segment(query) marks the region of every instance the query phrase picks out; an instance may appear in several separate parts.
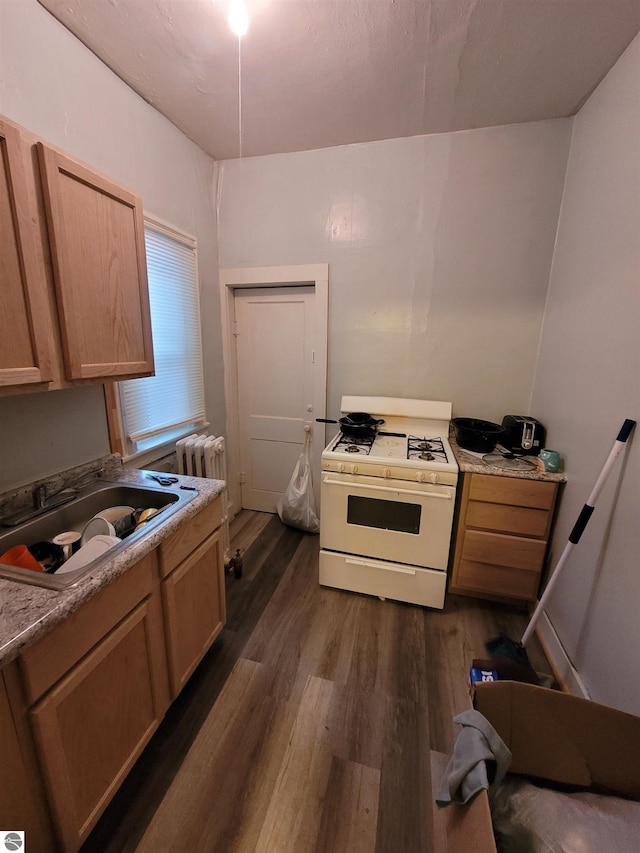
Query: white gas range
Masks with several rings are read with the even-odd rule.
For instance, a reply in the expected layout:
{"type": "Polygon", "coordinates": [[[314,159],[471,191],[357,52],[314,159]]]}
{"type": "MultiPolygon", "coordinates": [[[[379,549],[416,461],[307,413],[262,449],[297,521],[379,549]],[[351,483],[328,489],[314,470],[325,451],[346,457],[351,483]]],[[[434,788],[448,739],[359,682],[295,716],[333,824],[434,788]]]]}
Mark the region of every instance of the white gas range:
{"type": "Polygon", "coordinates": [[[400,398],[364,397],[342,397],[341,413],[367,413],[384,422],[367,431],[342,432],[333,439],[322,454],[321,510],[320,515],[320,584],[438,608],[443,608],[458,474],[458,466],[448,441],[451,403],[400,398]]]}

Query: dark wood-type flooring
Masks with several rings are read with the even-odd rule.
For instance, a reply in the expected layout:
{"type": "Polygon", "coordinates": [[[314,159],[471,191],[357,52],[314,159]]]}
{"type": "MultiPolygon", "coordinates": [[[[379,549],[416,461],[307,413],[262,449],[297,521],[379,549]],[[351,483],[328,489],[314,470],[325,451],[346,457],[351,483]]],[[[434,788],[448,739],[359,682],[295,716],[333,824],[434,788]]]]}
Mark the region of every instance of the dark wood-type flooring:
{"type": "MultiPolygon", "coordinates": [[[[176,702],[82,849],[82,853],[165,853],[181,851],[192,853],[435,853],[446,850],[439,812],[433,806],[434,790],[458,731],[452,717],[469,706],[468,671],[473,657],[485,657],[484,642],[502,630],[519,639],[526,624],[526,615],[507,606],[449,595],[443,612],[321,587],[318,583],[319,537],[285,528],[276,516],[244,511],[232,523],[232,547],[244,549],[243,578],[227,577],[227,624],[176,702]]],[[[534,668],[549,672],[548,664],[536,641],[527,649],[534,668]]]]}

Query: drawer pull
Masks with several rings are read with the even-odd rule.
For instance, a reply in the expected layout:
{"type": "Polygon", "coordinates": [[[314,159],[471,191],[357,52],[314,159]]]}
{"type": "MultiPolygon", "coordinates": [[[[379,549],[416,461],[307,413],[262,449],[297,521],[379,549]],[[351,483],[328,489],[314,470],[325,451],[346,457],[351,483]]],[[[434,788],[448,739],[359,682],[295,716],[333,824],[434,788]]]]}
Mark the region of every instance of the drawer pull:
{"type": "Polygon", "coordinates": [[[391,566],[387,564],[372,562],[361,560],[357,560],[346,558],[345,563],[352,565],[381,569],[387,571],[415,576],[417,571],[415,570],[391,566]]]}

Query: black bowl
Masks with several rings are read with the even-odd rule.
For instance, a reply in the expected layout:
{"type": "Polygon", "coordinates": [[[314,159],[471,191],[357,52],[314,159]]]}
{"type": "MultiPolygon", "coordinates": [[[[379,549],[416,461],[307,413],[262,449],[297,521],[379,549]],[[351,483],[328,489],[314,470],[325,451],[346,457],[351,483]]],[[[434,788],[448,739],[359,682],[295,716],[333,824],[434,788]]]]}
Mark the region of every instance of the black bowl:
{"type": "Polygon", "coordinates": [[[483,453],[493,451],[504,431],[501,425],[486,420],[470,418],[454,418],[452,422],[455,432],[457,442],[460,448],[483,453]]]}
{"type": "Polygon", "coordinates": [[[62,547],[49,541],[41,541],[29,546],[28,549],[35,558],[43,566],[43,571],[52,573],[64,563],[64,552],[62,547]]]}

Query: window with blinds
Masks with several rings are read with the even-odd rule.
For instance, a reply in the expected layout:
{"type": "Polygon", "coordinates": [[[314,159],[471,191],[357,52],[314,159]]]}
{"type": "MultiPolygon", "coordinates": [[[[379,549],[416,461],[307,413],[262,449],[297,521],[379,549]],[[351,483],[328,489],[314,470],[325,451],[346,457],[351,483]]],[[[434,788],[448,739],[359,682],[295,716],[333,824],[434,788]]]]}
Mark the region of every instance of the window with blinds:
{"type": "Polygon", "coordinates": [[[129,455],[146,451],[175,439],[204,425],[205,419],[203,374],[196,245],[195,239],[145,218],[145,235],[155,368],[155,376],[119,382],[120,402],[125,441],[129,455]]]}

